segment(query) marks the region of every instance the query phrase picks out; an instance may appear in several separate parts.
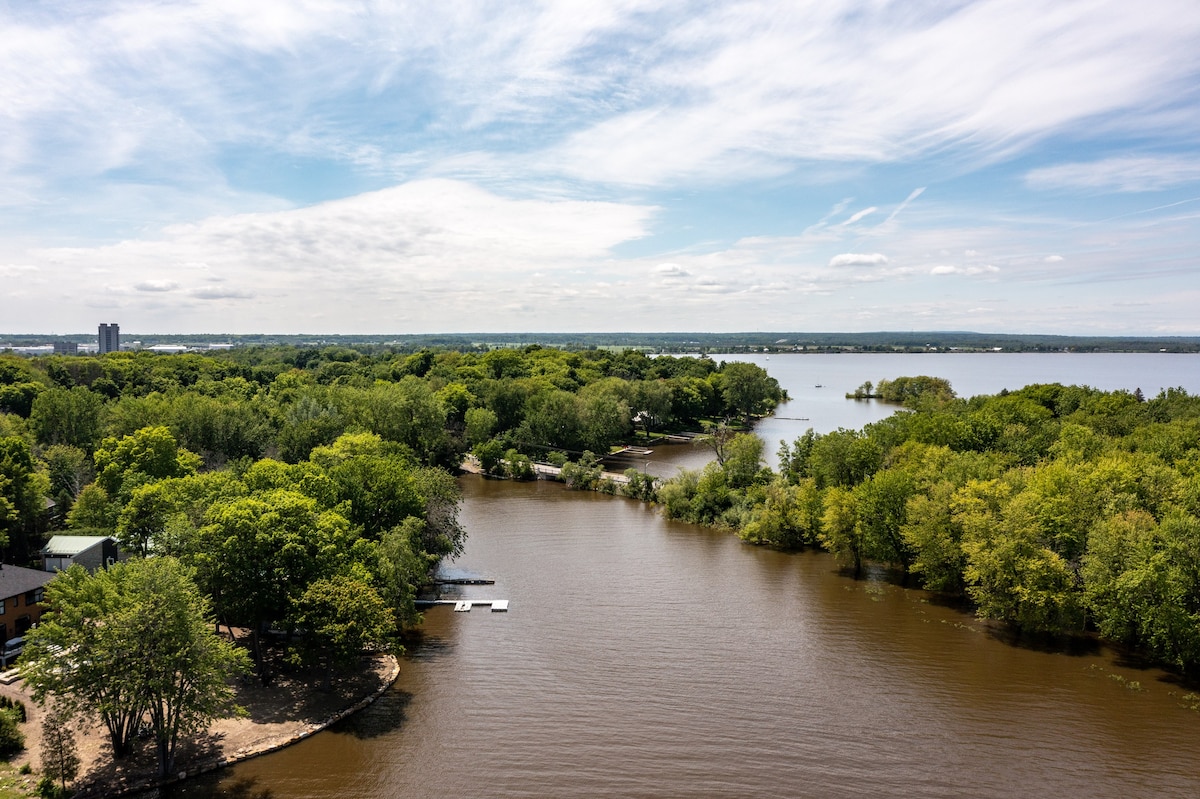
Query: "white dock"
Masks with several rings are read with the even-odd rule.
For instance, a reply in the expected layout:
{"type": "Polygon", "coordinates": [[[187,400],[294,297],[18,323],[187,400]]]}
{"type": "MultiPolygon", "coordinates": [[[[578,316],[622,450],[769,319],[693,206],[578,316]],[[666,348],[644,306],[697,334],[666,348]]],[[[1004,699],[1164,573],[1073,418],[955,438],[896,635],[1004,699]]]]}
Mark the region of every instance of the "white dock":
{"type": "Polygon", "coordinates": [[[429,607],[437,605],[452,605],[455,612],[468,612],[475,606],[490,606],[491,612],[507,612],[509,608],[509,600],[477,600],[446,599],[442,600],[416,600],[417,607],[429,607]]]}

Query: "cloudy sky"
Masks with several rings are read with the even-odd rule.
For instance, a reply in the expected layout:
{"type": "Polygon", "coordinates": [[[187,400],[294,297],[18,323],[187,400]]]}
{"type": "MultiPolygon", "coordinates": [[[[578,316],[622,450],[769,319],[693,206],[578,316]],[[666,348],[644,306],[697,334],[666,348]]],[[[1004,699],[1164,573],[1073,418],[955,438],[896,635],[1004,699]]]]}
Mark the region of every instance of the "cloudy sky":
{"type": "Polygon", "coordinates": [[[1200,335],[1200,25],[1195,0],[925,0],[446,2],[300,0],[0,1],[0,332],[83,332],[116,320],[124,332],[823,331],[922,330],[1170,335],[1200,335]]]}

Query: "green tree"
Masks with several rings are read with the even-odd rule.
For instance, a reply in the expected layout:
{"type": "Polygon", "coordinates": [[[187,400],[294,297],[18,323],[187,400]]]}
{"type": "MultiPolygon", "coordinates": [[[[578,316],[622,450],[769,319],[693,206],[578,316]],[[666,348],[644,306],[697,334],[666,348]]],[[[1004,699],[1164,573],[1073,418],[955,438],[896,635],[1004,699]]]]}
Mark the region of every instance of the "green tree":
{"type": "Polygon", "coordinates": [[[464,416],[465,421],[464,440],[467,446],[473,447],[489,440],[497,428],[498,422],[497,414],[488,408],[479,407],[467,409],[464,416]]]}
{"type": "Polygon", "coordinates": [[[214,634],[210,601],[201,594],[188,572],[174,558],[158,557],[148,560],[134,560],[125,565],[126,593],[132,595],[132,601],[112,623],[124,626],[137,641],[131,676],[138,692],[145,697],[146,712],[153,734],[160,778],[173,772],[179,741],[205,729],[216,718],[245,713],[235,703],[229,677],[249,670],[247,653],[214,634]]]}
{"type": "Polygon", "coordinates": [[[1136,509],[1108,520],[1094,528],[1089,540],[1089,551],[1083,562],[1084,597],[1102,634],[1119,642],[1143,648],[1159,660],[1192,675],[1200,665],[1200,520],[1176,510],[1158,525],[1148,513],[1136,509]]]}
{"type": "Polygon", "coordinates": [[[885,469],[873,475],[855,487],[854,492],[860,526],[867,555],[870,559],[897,565],[904,569],[906,578],[914,555],[901,534],[906,522],[906,505],[916,489],[912,477],[903,469],[885,469]]]}
{"type": "Polygon", "coordinates": [[[143,428],[128,436],[104,439],[94,456],[98,483],[113,498],[127,495],[135,485],[150,481],[193,474],[202,463],[195,454],[179,447],[174,437],[165,426],[143,428]]]}
{"type": "Polygon", "coordinates": [[[63,444],[74,446],[91,452],[100,436],[103,407],[103,397],[83,387],[78,386],[70,389],[54,388],[39,393],[32,403],[30,422],[39,442],[46,445],[63,444]]]}
{"type": "Polygon", "coordinates": [[[47,611],[39,625],[28,632],[22,663],[23,673],[37,700],[44,703],[52,694],[68,714],[98,715],[108,731],[114,756],[121,758],[130,754],[138,722],[148,713],[154,731],[160,776],[171,771],[178,738],[194,733],[213,719],[236,711],[226,679],[246,667],[245,654],[212,634],[207,602],[179,562],[170,557],[123,562],[91,575],[77,565],[58,575],[46,588],[47,611]]]}
{"type": "Polygon", "coordinates": [[[763,440],[753,433],[735,434],[725,445],[725,457],[721,465],[730,487],[734,489],[743,489],[753,484],[760,476],[764,446],[763,440]]]}
{"type": "Polygon", "coordinates": [[[365,576],[347,573],[313,581],[296,601],[291,620],[304,633],[298,650],[302,659],[323,666],[325,691],[331,689],[333,670],[355,665],[364,649],[388,650],[396,633],[396,620],[391,609],[365,576]]]}
{"type": "Polygon", "coordinates": [[[67,516],[67,527],[73,530],[96,530],[106,534],[114,531],[117,523],[118,507],[109,500],[108,493],[96,483],[91,483],[83,488],[67,516]]]}
{"type": "Polygon", "coordinates": [[[150,553],[152,541],[162,533],[166,527],[169,515],[173,510],[173,503],[166,487],[162,481],[138,486],[133,490],[129,500],[119,513],[117,525],[117,537],[122,547],[127,551],[145,557],[150,553]]]}
{"type": "Polygon", "coordinates": [[[198,531],[197,551],[192,558],[201,587],[212,596],[218,616],[228,623],[243,625],[251,630],[252,651],[262,684],[269,684],[273,675],[260,639],[267,623],[284,621],[291,611],[293,603],[313,581],[337,572],[353,557],[354,535],[347,519],[337,512],[321,509],[313,499],[292,491],[278,490],[257,495],[235,498],[215,503],[206,514],[204,526],[198,531]]]}
{"type": "Polygon", "coordinates": [[[938,481],[923,493],[912,496],[906,505],[906,519],[900,531],[906,546],[913,554],[909,569],[920,578],[922,585],[930,590],[961,594],[963,587],[963,574],[966,564],[966,557],[961,545],[962,529],[954,517],[952,502],[957,488],[951,481],[938,481]]]}
{"type": "Polygon", "coordinates": [[[821,519],[821,543],[842,562],[851,566],[856,577],[861,574],[865,553],[865,544],[861,528],[858,523],[858,518],[854,495],[851,490],[837,486],[833,486],[825,490],[823,497],[823,511],[821,519]]]}
{"type": "Polygon", "coordinates": [[[0,413],[11,413],[26,419],[30,416],[35,399],[46,387],[40,383],[34,382],[24,382],[12,384],[0,384],[0,413]]]}
{"type": "Polygon", "coordinates": [[[502,461],[504,453],[504,448],[501,442],[494,440],[478,443],[471,452],[479,462],[481,468],[485,474],[494,475],[502,472],[502,461]]]}
{"type": "Polygon", "coordinates": [[[48,491],[49,483],[45,477],[35,472],[35,466],[29,446],[23,439],[14,436],[0,437],[0,546],[6,549],[10,557],[19,562],[25,562],[36,548],[39,524],[41,520],[42,496],[48,491]]]}
{"type": "Polygon", "coordinates": [[[78,773],[81,763],[69,712],[65,706],[55,704],[45,716],[42,726],[42,738],[40,755],[43,775],[47,778],[58,781],[63,795],[66,795],[67,784],[75,779],[78,773]]]}
{"type": "Polygon", "coordinates": [[[727,406],[734,412],[742,415],[746,424],[750,424],[752,417],[768,413],[784,396],[776,380],[770,377],[765,370],[754,364],[743,362],[733,362],[725,365],[721,372],[722,380],[721,394],[727,406]]]}
{"type": "Polygon", "coordinates": [[[1030,495],[1021,493],[1005,504],[997,524],[983,529],[968,529],[962,544],[968,560],[964,573],[968,596],[975,602],[979,616],[1007,622],[1022,630],[1055,633],[1080,629],[1082,621],[1081,604],[1076,587],[1076,575],[1070,564],[1039,537],[1035,505],[1030,495]]]}
{"type": "Polygon", "coordinates": [[[53,445],[43,451],[42,456],[50,482],[50,492],[62,514],[67,513],[85,486],[93,480],[92,462],[88,454],[82,449],[68,445],[53,445]]]}

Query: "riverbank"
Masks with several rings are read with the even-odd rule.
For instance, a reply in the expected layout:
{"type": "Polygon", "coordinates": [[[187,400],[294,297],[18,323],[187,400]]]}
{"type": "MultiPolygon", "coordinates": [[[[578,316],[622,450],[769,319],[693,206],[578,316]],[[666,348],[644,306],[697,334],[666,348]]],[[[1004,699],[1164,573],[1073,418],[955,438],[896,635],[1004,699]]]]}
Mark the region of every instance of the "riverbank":
{"type": "MultiPolygon", "coordinates": [[[[400,671],[395,656],[379,654],[364,657],[361,669],[337,679],[331,692],[321,691],[322,675],[315,671],[279,675],[270,687],[244,682],[236,685],[237,703],[247,710],[247,717],[217,720],[206,732],[180,744],[176,774],[164,782],[156,780],[153,747],[146,740],[129,760],[117,764],[112,758],[106,730],[98,723],[76,728],[76,740],[82,762],[79,777],[74,784],[76,797],[114,797],[138,792],[145,796],[155,795],[157,788],[286,747],[325,728],[370,704],[393,684],[400,671]]],[[[29,719],[21,727],[26,736],[26,750],[11,761],[18,768],[27,763],[36,771],[40,765],[41,727],[45,713],[30,697],[23,680],[9,685],[0,685],[0,694],[25,702],[29,719]]]]}

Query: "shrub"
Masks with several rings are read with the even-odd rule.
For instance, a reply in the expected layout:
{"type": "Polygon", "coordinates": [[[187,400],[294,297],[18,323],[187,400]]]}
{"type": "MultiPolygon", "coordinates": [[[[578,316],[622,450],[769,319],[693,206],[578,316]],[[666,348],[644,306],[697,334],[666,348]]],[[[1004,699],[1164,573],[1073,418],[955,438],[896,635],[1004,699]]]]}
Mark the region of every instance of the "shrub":
{"type": "Polygon", "coordinates": [[[0,758],[8,758],[22,751],[25,747],[25,737],[19,726],[19,722],[16,710],[11,708],[0,709],[0,758]]]}

